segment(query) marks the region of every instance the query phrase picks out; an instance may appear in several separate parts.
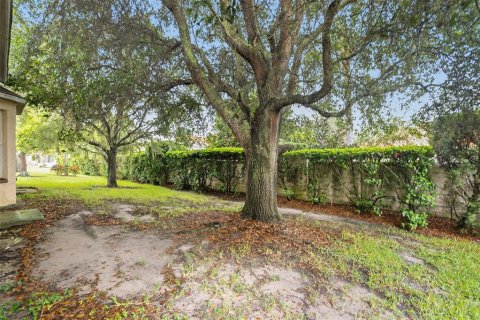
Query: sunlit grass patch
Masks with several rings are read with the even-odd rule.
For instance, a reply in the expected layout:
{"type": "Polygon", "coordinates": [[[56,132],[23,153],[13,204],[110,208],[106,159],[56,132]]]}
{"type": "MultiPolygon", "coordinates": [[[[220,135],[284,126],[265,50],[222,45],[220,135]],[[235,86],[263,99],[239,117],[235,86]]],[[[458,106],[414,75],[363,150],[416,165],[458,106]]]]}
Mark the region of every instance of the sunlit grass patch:
{"type": "Polygon", "coordinates": [[[418,307],[420,312],[425,318],[434,319],[445,319],[449,318],[462,319],[480,319],[480,245],[469,241],[439,238],[429,237],[417,237],[423,244],[416,249],[417,256],[423,259],[435,269],[430,283],[431,287],[436,289],[424,293],[421,297],[414,300],[414,302],[418,307]]]}
{"type": "Polygon", "coordinates": [[[105,201],[123,201],[140,204],[157,204],[162,203],[171,205],[180,202],[187,202],[204,203],[208,201],[208,197],[195,193],[172,190],[164,187],[145,184],[140,184],[128,181],[118,181],[119,188],[105,188],[106,182],[106,177],[86,176],[60,176],[44,173],[35,173],[30,177],[18,177],[17,186],[22,187],[33,187],[38,188],[42,192],[38,194],[29,194],[21,196],[23,197],[39,197],[72,199],[80,199],[88,205],[97,205],[101,204],[105,201]]]}
{"type": "Polygon", "coordinates": [[[412,318],[433,319],[480,319],[480,246],[476,243],[453,239],[406,235],[400,230],[397,235],[390,237],[390,233],[373,232],[345,229],[341,237],[330,247],[310,251],[304,259],[311,263],[322,277],[330,278],[337,276],[367,287],[380,297],[384,308],[392,310],[396,316],[402,317],[406,314],[412,318]],[[420,262],[414,263],[406,260],[402,255],[414,256],[420,262]]]}

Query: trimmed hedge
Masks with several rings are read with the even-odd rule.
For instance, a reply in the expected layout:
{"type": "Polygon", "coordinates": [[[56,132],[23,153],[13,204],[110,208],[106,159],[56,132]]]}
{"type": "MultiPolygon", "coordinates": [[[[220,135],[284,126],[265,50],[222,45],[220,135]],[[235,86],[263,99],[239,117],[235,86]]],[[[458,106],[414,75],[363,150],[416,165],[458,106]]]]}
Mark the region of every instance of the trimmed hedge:
{"type": "Polygon", "coordinates": [[[244,165],[244,153],[242,148],[226,147],[228,148],[213,148],[200,150],[172,151],[167,152],[166,156],[168,160],[172,179],[176,188],[181,190],[190,189],[197,191],[202,191],[215,188],[228,193],[235,192],[239,180],[243,177],[244,165]],[[214,186],[215,183],[219,183],[219,188],[214,186]]]}
{"type": "Polygon", "coordinates": [[[295,150],[284,153],[283,157],[289,158],[294,157],[302,157],[306,159],[317,161],[336,161],[353,159],[360,160],[368,158],[374,158],[390,160],[420,157],[434,157],[434,152],[432,147],[420,146],[405,146],[401,147],[388,147],[384,148],[378,147],[356,148],[328,149],[313,149],[295,150]]]}
{"type": "MultiPolygon", "coordinates": [[[[392,197],[387,191],[395,190],[395,200],[400,202],[406,228],[413,229],[427,226],[428,208],[434,205],[435,187],[430,179],[429,172],[434,162],[434,153],[431,147],[408,146],[408,147],[326,149],[308,149],[288,151],[279,156],[278,183],[287,197],[292,198],[296,196],[294,190],[289,189],[290,185],[307,180],[306,187],[308,195],[313,203],[327,203],[327,193],[332,177],[341,183],[343,193],[360,213],[371,213],[380,214],[386,198],[392,197]]],[[[144,152],[128,155],[124,162],[123,170],[125,178],[143,183],[162,184],[172,181],[177,189],[200,191],[214,189],[229,193],[236,192],[238,184],[244,177],[245,169],[245,157],[243,149],[234,147],[191,150],[171,151],[167,145],[153,144],[144,152]]]]}
{"type": "Polygon", "coordinates": [[[166,153],[166,157],[174,159],[185,158],[197,159],[201,158],[206,159],[211,159],[236,160],[244,158],[244,152],[242,148],[234,147],[226,147],[222,148],[212,148],[195,150],[175,151],[170,151],[166,153]]]}

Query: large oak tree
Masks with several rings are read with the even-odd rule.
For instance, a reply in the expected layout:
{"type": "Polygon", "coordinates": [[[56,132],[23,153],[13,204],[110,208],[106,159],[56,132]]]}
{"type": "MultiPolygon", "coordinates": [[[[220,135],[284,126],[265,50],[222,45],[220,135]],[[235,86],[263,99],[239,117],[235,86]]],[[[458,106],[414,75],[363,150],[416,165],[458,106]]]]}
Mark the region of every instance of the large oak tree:
{"type": "Polygon", "coordinates": [[[246,201],[242,213],[243,217],[267,221],[278,220],[276,193],[277,173],[277,148],[283,110],[292,105],[301,105],[315,110],[325,117],[348,115],[356,104],[381,103],[387,94],[410,87],[426,69],[426,63],[435,59],[427,49],[435,37],[435,31],[456,1],[413,1],[339,0],[321,1],[293,0],[218,0],[161,0],[175,20],[177,36],[181,44],[184,58],[193,80],[208,101],[232,131],[236,139],[245,150],[247,165],[246,201]]]}

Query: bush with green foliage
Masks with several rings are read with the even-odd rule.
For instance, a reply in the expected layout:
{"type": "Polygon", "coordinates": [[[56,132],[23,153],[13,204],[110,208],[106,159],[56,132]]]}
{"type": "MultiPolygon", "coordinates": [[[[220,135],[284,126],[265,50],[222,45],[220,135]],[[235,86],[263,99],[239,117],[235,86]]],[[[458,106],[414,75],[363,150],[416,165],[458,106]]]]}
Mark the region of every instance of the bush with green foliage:
{"type": "Polygon", "coordinates": [[[145,152],[134,153],[127,156],[124,162],[124,166],[123,170],[124,178],[130,180],[142,183],[150,183],[156,185],[165,185],[168,181],[168,164],[165,155],[169,150],[170,146],[164,143],[151,143],[146,148],[145,152]]]}
{"type": "Polygon", "coordinates": [[[105,161],[102,159],[98,159],[98,157],[93,157],[86,154],[82,154],[80,155],[75,155],[70,161],[75,165],[79,167],[79,172],[84,175],[93,176],[97,176],[101,175],[101,162],[105,161]]]}
{"type": "Polygon", "coordinates": [[[222,191],[227,193],[231,193],[236,191],[237,184],[244,173],[244,153],[242,148],[230,147],[224,148],[212,148],[200,150],[174,151],[167,152],[166,157],[167,157],[171,174],[174,184],[177,189],[191,189],[197,191],[203,191],[211,188],[213,183],[218,182],[222,191]]]}
{"type": "Polygon", "coordinates": [[[435,184],[431,181],[429,173],[430,169],[433,165],[433,157],[416,157],[411,155],[396,163],[400,170],[399,181],[403,186],[404,193],[401,199],[405,207],[402,210],[402,215],[406,221],[402,224],[406,229],[414,230],[418,227],[423,228],[427,227],[428,212],[428,208],[434,206],[435,202],[435,184]]]}
{"type": "Polygon", "coordinates": [[[460,226],[466,228],[471,228],[478,227],[480,216],[480,110],[464,110],[444,115],[436,119],[432,128],[432,143],[435,149],[438,159],[440,165],[446,169],[448,175],[450,190],[450,204],[452,212],[458,217],[460,226]],[[457,211],[457,207],[461,207],[460,214],[457,211]]]}

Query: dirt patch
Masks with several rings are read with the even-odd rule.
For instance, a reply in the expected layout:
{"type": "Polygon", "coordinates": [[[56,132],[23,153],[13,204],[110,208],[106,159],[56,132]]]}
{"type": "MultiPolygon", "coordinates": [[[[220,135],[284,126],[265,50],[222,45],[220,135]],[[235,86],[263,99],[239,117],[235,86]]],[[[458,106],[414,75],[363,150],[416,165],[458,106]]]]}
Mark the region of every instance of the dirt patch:
{"type": "Polygon", "coordinates": [[[193,319],[255,318],[268,319],[303,318],[338,319],[382,317],[385,312],[372,307],[370,301],[378,298],[367,289],[335,278],[319,280],[318,275],[310,271],[307,252],[328,246],[341,236],[340,231],[325,224],[320,228],[307,221],[287,219],[277,225],[240,219],[240,215],[222,212],[197,212],[182,216],[159,218],[155,224],[142,223],[148,227],[135,229],[128,223],[115,216],[119,211],[137,217],[141,216],[133,206],[114,207],[105,214],[96,214],[86,211],[75,213],[80,206],[73,207],[60,203],[44,203],[41,210],[46,216],[47,222],[31,225],[32,229],[22,229],[22,236],[31,240],[22,250],[22,279],[28,286],[19,298],[27,302],[32,292],[44,291],[61,293],[68,288],[73,288],[73,295],[66,298],[44,313],[43,319],[85,319],[94,311],[97,318],[114,318],[117,312],[147,310],[149,319],[153,319],[184,314],[193,319]],[[117,304],[112,302],[113,295],[126,299],[117,304]],[[146,295],[149,302],[144,304],[146,295]]]}
{"type": "Polygon", "coordinates": [[[425,261],[407,252],[403,252],[403,251],[399,253],[399,254],[402,259],[409,264],[415,265],[416,264],[421,265],[425,265],[425,261]]]}
{"type": "Polygon", "coordinates": [[[135,205],[118,203],[113,205],[113,217],[121,220],[127,223],[135,222],[150,223],[155,222],[155,217],[149,214],[144,214],[145,209],[140,209],[135,205]],[[135,214],[139,212],[141,214],[135,214]]]}
{"type": "Polygon", "coordinates": [[[393,318],[393,314],[387,310],[376,309],[372,306],[381,299],[378,296],[366,287],[354,284],[337,277],[330,278],[330,285],[325,294],[320,296],[315,299],[313,304],[307,308],[307,313],[310,318],[319,319],[367,319],[371,318],[380,319],[389,319],[393,318]]]}
{"type": "Polygon", "coordinates": [[[368,288],[350,283],[340,278],[334,277],[330,279],[328,287],[312,290],[312,278],[298,270],[283,267],[267,263],[247,265],[243,263],[228,261],[223,263],[200,267],[190,274],[180,288],[178,295],[174,296],[170,302],[172,306],[170,313],[179,314],[190,319],[216,318],[283,319],[297,318],[308,319],[342,319],[375,318],[386,319],[392,316],[389,311],[371,307],[380,298],[373,293],[368,288]]]}
{"type": "Polygon", "coordinates": [[[162,269],[175,258],[166,252],[172,243],[170,239],[153,232],[140,232],[127,229],[121,226],[94,226],[86,224],[83,217],[91,214],[84,212],[72,215],[57,223],[46,231],[44,240],[34,248],[39,255],[38,262],[33,269],[32,275],[36,278],[50,284],[56,289],[64,289],[76,287],[81,294],[86,294],[93,290],[103,291],[110,295],[126,298],[138,296],[162,287],[163,280],[162,269]]]}

